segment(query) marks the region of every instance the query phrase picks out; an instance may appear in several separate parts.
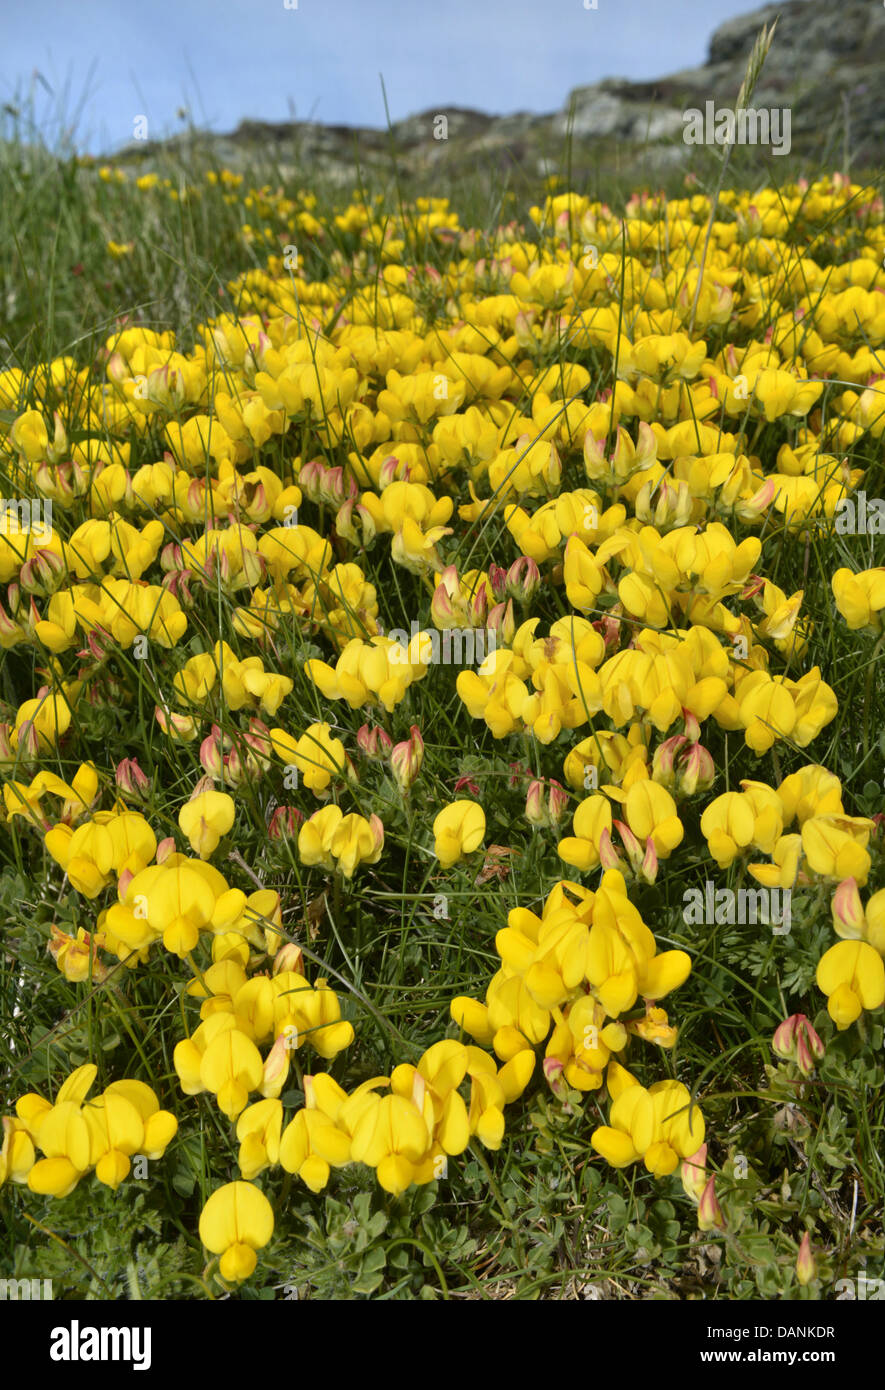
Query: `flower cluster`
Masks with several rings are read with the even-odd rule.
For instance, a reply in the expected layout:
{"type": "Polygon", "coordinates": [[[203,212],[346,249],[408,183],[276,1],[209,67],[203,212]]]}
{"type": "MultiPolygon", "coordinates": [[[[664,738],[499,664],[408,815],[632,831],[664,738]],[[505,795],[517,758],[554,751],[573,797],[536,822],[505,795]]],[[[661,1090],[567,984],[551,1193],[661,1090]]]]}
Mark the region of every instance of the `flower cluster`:
{"type": "MultiPolygon", "coordinates": [[[[0,372],[0,465],[13,493],[0,530],[0,648],[11,653],[0,719],[3,827],[21,867],[44,880],[61,920],[37,923],[55,966],[52,988],[139,1009],[166,987],[184,1022],[164,1044],[185,1097],[206,1096],[234,1129],[241,1180],[217,1187],[204,1206],[199,1234],[229,1283],[249,1278],[275,1227],[262,1187],[281,1168],[318,1194],[341,1166],[362,1163],[390,1195],[436,1180],[472,1142],[499,1149],[506,1116],[540,1070],[556,1104],[572,1115],[582,1092],[608,1108],[588,1142],[615,1169],[641,1162],[656,1179],[680,1172],[704,1231],[724,1226],[707,1164],[706,1127],[689,1081],[655,1077],[655,1046],[672,1050],[678,1033],[661,1004],[692,972],[689,949],[659,950],[647,904],[656,888],[711,860],[720,873],[802,893],[831,916],[839,940],[810,965],[838,1031],[885,1004],[885,910],[879,826],[852,785],[804,753],[841,714],[811,556],[882,451],[885,221],[877,194],[839,177],[765,190],[632,198],[621,217],[590,197],[552,190],[525,225],[465,229],[447,199],[422,199],[393,213],[360,197],[321,217],[312,195],[251,188],[225,170],[186,190],[242,209],[251,266],[223,286],[226,305],[187,336],[123,319],[90,359],[71,356],[0,372]],[[451,1000],[449,1031],[380,1077],[356,1029],[376,963],[353,923],[383,917],[389,902],[444,887],[466,900],[523,856],[548,887],[564,863],[576,874],[523,905],[515,891],[494,944],[501,967],[451,1000]],[[328,982],[362,980],[345,1007],[328,982]],[[330,1070],[302,1073],[310,1049],[330,1070]],[[305,1101],[291,1114],[290,1071],[305,1101]]],[[[178,1128],[144,1081],[116,1080],[91,1102],[92,1063],[65,1080],[52,1103],[29,1093],[5,1119],[0,1175],[62,1197],[89,1171],[116,1189],[136,1154],[158,1158],[178,1128]]],[[[856,647],[882,640],[885,569],[841,566],[822,581],[856,647]]],[[[825,1047],[807,1016],[792,1013],[776,1034],[775,1051],[808,1075],[825,1047]]],[[[135,186],[155,207],[186,195],[148,173],[135,186]]],[[[119,275],[133,263],[133,241],[106,242],[119,275]]],[[[453,928],[443,892],[440,942],[453,928]]]]}
{"type": "Polygon", "coordinates": [[[59,1088],[54,1103],[31,1091],[17,1100],[15,1117],[3,1116],[4,1145],[0,1154],[0,1186],[8,1179],[28,1186],[33,1192],[59,1198],[67,1196],[92,1169],[98,1181],[115,1190],[130,1172],[132,1156],[138,1154],[149,1160],[160,1159],[178,1130],[176,1116],[160,1108],[155,1092],[143,1082],[134,1079],[111,1082],[98,1097],[86,1099],[97,1074],[97,1066],[87,1063],[71,1073],[59,1088]]]}

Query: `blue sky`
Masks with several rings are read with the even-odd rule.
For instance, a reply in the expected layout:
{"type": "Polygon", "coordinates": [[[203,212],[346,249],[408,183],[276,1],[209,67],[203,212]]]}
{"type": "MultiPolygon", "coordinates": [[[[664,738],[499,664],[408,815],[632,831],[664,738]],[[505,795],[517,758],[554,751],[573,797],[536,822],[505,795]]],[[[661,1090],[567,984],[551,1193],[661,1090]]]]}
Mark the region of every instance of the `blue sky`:
{"type": "Polygon", "coordinates": [[[0,104],[33,94],[38,115],[50,136],[77,114],[75,143],[80,150],[110,151],[132,140],[134,118],[146,115],[151,138],[182,128],[176,110],[187,106],[196,125],[229,131],[244,117],[384,126],[385,118],[379,73],[384,77],[392,120],[420,111],[459,104],[495,113],[560,110],[570,88],[609,76],[643,79],[696,65],[704,59],[710,34],[722,20],[756,7],[751,0],[598,0],[596,10],[584,8],[585,0],[297,0],[297,9],[286,9],[282,0],[7,0],[0,0],[0,104]],[[51,96],[35,73],[36,69],[52,90],[51,96]]]}

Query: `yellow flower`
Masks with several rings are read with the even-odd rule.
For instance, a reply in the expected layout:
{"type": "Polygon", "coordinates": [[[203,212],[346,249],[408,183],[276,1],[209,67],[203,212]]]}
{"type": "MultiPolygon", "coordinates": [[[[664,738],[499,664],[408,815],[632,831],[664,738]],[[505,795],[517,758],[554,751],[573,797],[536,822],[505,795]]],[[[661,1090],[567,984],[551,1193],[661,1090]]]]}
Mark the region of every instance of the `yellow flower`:
{"type": "Polygon", "coordinates": [[[219,1268],[222,1277],[229,1282],[241,1282],[251,1275],[257,1263],[256,1251],[264,1247],[272,1238],[274,1227],[273,1209],[267,1197],[250,1182],[234,1181],[212,1192],[202,1211],[199,1224],[200,1237],[205,1247],[214,1254],[221,1256],[219,1268]]]}
{"type": "Polygon", "coordinates": [[[885,1000],[885,965],[882,958],[874,948],[865,941],[855,940],[843,940],[831,947],[819,961],[816,976],[818,986],[828,997],[828,1012],[841,1032],[857,1020],[864,1009],[871,1010],[881,1007],[885,1000]]]}
{"type": "Polygon", "coordinates": [[[636,781],[627,792],[625,803],[626,814],[630,828],[643,844],[651,837],[659,858],[666,858],[682,840],[684,832],[676,811],[676,804],[667,790],[654,781],[636,781]]]}
{"type": "Polygon", "coordinates": [[[280,1156],[280,1141],[284,1108],[278,1098],[260,1100],[242,1111],[237,1122],[237,1138],[240,1144],[238,1163],[243,1178],[250,1181],[268,1166],[278,1164],[280,1156]]]}
{"type": "Polygon", "coordinates": [[[684,1084],[674,1081],[662,1081],[646,1090],[639,1085],[629,1086],[613,1102],[610,1114],[610,1125],[597,1128],[591,1136],[591,1146],[616,1168],[626,1166],[642,1158],[648,1171],[657,1176],[665,1176],[675,1171],[681,1160],[696,1154],[704,1140],[705,1128],[703,1117],[684,1084]]]}
{"type": "Polygon", "coordinates": [[[579,804],[573,818],[574,836],[565,838],[557,844],[558,855],[565,862],[585,871],[595,868],[600,862],[600,847],[604,833],[611,833],[612,823],[611,804],[606,796],[598,794],[586,798],[579,804]]]}
{"type": "Polygon", "coordinates": [[[378,1181],[385,1190],[395,1195],[402,1193],[414,1181],[416,1172],[431,1146],[431,1134],[424,1118],[411,1099],[394,1094],[375,1099],[375,1104],[363,1114],[355,1128],[351,1144],[351,1157],[376,1169],[378,1181]]]}
{"type": "Polygon", "coordinates": [[[71,982],[80,983],[90,979],[95,983],[101,983],[107,976],[107,968],[97,956],[97,948],[104,943],[100,935],[91,936],[82,927],[78,928],[76,938],[64,933],[53,923],[50,928],[51,937],[47,947],[61,973],[71,982]]]}
{"type": "Polygon", "coordinates": [[[847,568],[839,568],[832,577],[832,588],[838,610],[852,630],[864,629],[876,634],[882,631],[881,611],[885,608],[885,566],[854,574],[847,568]]]}
{"type": "Polygon", "coordinates": [[[351,1139],[349,1134],[341,1128],[321,1108],[305,1108],[297,1113],[283,1133],[280,1145],[280,1162],[284,1169],[299,1176],[313,1192],[320,1192],[328,1182],[331,1168],[345,1165],[351,1160],[351,1139]]]}
{"type": "Polygon", "coordinates": [[[478,803],[462,798],[447,805],[434,819],[433,830],[435,841],[434,851],[444,868],[449,868],[461,858],[478,849],[485,835],[486,821],[482,807],[478,803]]]}
{"type": "Polygon", "coordinates": [[[36,1157],[33,1140],[25,1125],[20,1119],[4,1116],[2,1120],[3,1130],[3,1143],[0,1152],[0,1187],[9,1179],[16,1183],[25,1184],[36,1157]]]}
{"type": "Polygon", "coordinates": [[[227,793],[210,790],[200,794],[184,805],[179,812],[179,826],[187,837],[193,850],[202,859],[209,859],[218,846],[221,837],[229,832],[235,819],[235,802],[227,793]]]}
{"type": "Polygon", "coordinates": [[[875,823],[867,819],[828,814],[812,816],[804,822],[801,832],[802,847],[808,867],[814,874],[839,882],[847,878],[854,878],[861,887],[867,883],[871,862],[867,844],[875,823]]]}
{"type": "Polygon", "coordinates": [[[316,795],[324,799],[333,776],[343,776],[347,771],[347,762],[344,747],[340,740],[333,737],[329,723],[311,724],[303,735],[296,741],[281,728],[272,729],[270,735],[273,750],[284,763],[294,765],[303,777],[305,786],[316,795]]]}
{"type": "Polygon", "coordinates": [[[339,806],[332,804],[314,813],[300,828],[298,840],[299,858],[307,866],[320,865],[330,870],[338,869],[349,880],[360,864],[377,862],[383,849],[384,837],[383,823],[376,814],[369,821],[357,814],[344,815],[339,806]]]}

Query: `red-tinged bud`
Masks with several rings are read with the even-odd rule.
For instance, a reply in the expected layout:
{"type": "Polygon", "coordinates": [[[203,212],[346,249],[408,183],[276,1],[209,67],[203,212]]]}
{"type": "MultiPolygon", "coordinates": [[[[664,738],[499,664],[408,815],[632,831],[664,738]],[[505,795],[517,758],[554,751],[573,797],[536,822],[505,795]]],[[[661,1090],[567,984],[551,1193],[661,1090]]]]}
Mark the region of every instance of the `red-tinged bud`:
{"type": "Polygon", "coordinates": [[[283,971],[291,971],[299,975],[304,975],[304,962],[303,953],[300,946],[295,943],[287,943],[278,949],[273,959],[273,976],[283,971]]]}
{"type": "Polygon", "coordinates": [[[613,843],[609,829],[605,827],[600,834],[598,848],[602,870],[616,869],[620,870],[624,868],[624,862],[618,853],[613,843]]]}
{"type": "Polygon", "coordinates": [[[168,734],[186,739],[192,738],[197,730],[194,720],[189,716],[156,705],[155,710],[155,718],[162,731],[168,734]]]}
{"type": "Polygon", "coordinates": [[[41,615],[35,604],[33,597],[30,597],[26,614],[19,614],[19,621],[23,622],[27,632],[31,637],[35,633],[37,625],[41,620],[41,615]]]}
{"type": "Polygon", "coordinates": [[[53,439],[47,450],[47,458],[50,463],[55,464],[59,462],[68,451],[68,441],[66,431],[59,410],[53,411],[54,427],[53,439]]]}
{"type": "Polygon", "coordinates": [[[530,783],[527,794],[524,814],[526,821],[535,826],[545,826],[549,824],[547,812],[544,802],[544,784],[543,779],[533,779],[530,783]]]}
{"type": "Polygon", "coordinates": [[[184,608],[190,609],[195,606],[196,600],[190,589],[190,581],[192,577],[192,571],[187,570],[169,572],[163,577],[162,585],[179,603],[184,608]]]}
{"type": "Polygon", "coordinates": [[[130,378],[130,373],[124,358],[118,350],[108,356],[105,366],[106,375],[114,384],[119,385],[130,378]]]}
{"type": "Polygon", "coordinates": [[[699,1203],[708,1181],[706,1171],[707,1146],[705,1142],[694,1154],[682,1161],[680,1175],[684,1191],[695,1203],[699,1203]]]}
{"type": "Polygon", "coordinates": [[[495,634],[498,646],[509,646],[515,637],[516,626],[512,600],[508,599],[507,604],[499,603],[489,611],[487,621],[487,630],[495,634]]]}
{"type": "Polygon", "coordinates": [[[811,1248],[810,1232],[806,1231],[801,1240],[797,1256],[796,1271],[798,1281],[801,1286],[807,1286],[817,1275],[817,1266],[811,1248]]]}
{"type": "Polygon", "coordinates": [[[223,775],[220,779],[223,786],[237,787],[248,777],[250,781],[256,773],[254,762],[249,756],[244,761],[237,747],[233,747],[223,760],[223,775]]]}
{"type": "Polygon", "coordinates": [[[274,811],[268,824],[268,836],[273,841],[294,839],[298,837],[299,829],[305,818],[304,813],[294,807],[281,806],[274,811]]]}
{"type": "Polygon", "coordinates": [[[309,1075],[303,1075],[304,1107],[307,1110],[317,1109],[317,1103],[313,1076],[309,1075]]]}
{"type": "Polygon", "coordinates": [[[303,493],[312,503],[319,504],[322,500],[322,478],[324,467],[320,459],[312,459],[302,463],[298,476],[298,485],[303,493]]]}
{"type": "Polygon", "coordinates": [[[565,1103],[568,1095],[568,1087],[564,1075],[564,1065],[556,1056],[551,1056],[544,1059],[542,1068],[545,1079],[553,1095],[561,1102],[565,1103]]]}
{"type": "Polygon", "coordinates": [[[618,831],[628,857],[632,869],[635,874],[643,862],[644,851],[639,841],[627,824],[619,820],[614,820],[613,824],[618,831]]]}
{"type": "Polygon", "coordinates": [[[409,480],[411,470],[408,465],[404,465],[396,455],[390,455],[382,462],[379,472],[379,482],[382,490],[391,483],[398,480],[409,480]]]}
{"type": "Polygon", "coordinates": [[[199,759],[204,772],[213,779],[221,781],[223,779],[224,761],[221,744],[220,731],[217,726],[213,725],[212,731],[201,743],[199,753],[199,759]]]}
{"type": "Polygon", "coordinates": [[[126,894],[129,887],[135,876],[133,870],[126,868],[120,872],[118,879],[118,895],[121,902],[125,900],[126,894]]]}
{"type": "Polygon", "coordinates": [[[355,499],[350,498],[338,509],[335,519],[335,531],[339,537],[355,545],[360,543],[361,538],[354,521],[354,513],[357,503],[355,499]]]}
{"type": "Polygon", "coordinates": [[[38,733],[33,720],[25,720],[19,728],[17,735],[17,749],[23,757],[29,760],[36,759],[40,751],[40,742],[38,733]]]}
{"type": "Polygon", "coordinates": [[[470,600],[467,609],[468,620],[471,626],[475,628],[481,627],[485,624],[489,608],[487,590],[485,584],[480,584],[470,600]]]}
{"type": "Polygon", "coordinates": [[[563,818],[568,813],[570,800],[569,793],[557,780],[551,778],[549,787],[548,800],[548,814],[551,825],[555,826],[559,824],[563,818]]]}
{"type": "Polygon", "coordinates": [[[374,857],[368,862],[376,862],[380,855],[383,849],[385,835],[383,823],[377,814],[373,814],[369,819],[369,823],[373,838],[374,850],[374,857]]]}
{"type": "Polygon", "coordinates": [[[34,479],[37,490],[45,496],[50,496],[63,503],[69,500],[73,500],[73,489],[71,483],[71,466],[69,462],[52,466],[46,461],[41,461],[34,470],[34,479]]]}
{"type": "Polygon", "coordinates": [[[865,924],[865,915],[856,880],[848,877],[839,883],[832,898],[831,908],[834,927],[838,935],[844,939],[861,939],[865,924]]]}
{"type": "Polygon", "coordinates": [[[12,747],[11,738],[11,726],[7,721],[0,723],[0,763],[14,763],[16,755],[12,747]]]}
{"type": "Polygon", "coordinates": [[[679,770],[676,785],[680,794],[687,797],[694,796],[697,791],[707,791],[715,779],[715,766],[711,753],[696,741],[679,761],[679,770]]]}
{"type": "Polygon", "coordinates": [[[445,580],[435,587],[430,607],[431,619],[437,629],[444,630],[456,626],[457,621],[450,593],[445,580]]]}
{"type": "Polygon", "coordinates": [[[103,661],[116,645],[112,634],[99,626],[89,631],[86,638],[88,653],[97,662],[103,661]]]}
{"type": "Polygon", "coordinates": [[[769,507],[773,501],[776,494],[776,484],[773,479],[769,479],[748,499],[739,503],[737,508],[742,519],[747,520],[759,515],[769,507]]]}
{"type": "Polygon", "coordinates": [[[676,759],[678,755],[688,744],[688,739],[683,735],[673,735],[658,746],[653,756],[652,779],[665,787],[670,788],[675,784],[676,776],[676,759]]]}
{"type": "Polygon", "coordinates": [[[802,1031],[810,1052],[815,1061],[820,1061],[823,1057],[825,1053],[825,1045],[808,1018],[806,1017],[803,1022],[802,1031]]]}
{"type": "Polygon", "coordinates": [[[21,588],[18,582],[14,581],[7,586],[7,599],[10,612],[16,620],[20,620],[20,610],[23,602],[21,588]]]}
{"type": "Polygon", "coordinates": [[[376,527],[368,509],[354,498],[349,498],[339,509],[336,515],[335,528],[338,534],[353,545],[371,546],[376,536],[376,527]]]}
{"type": "Polygon", "coordinates": [[[357,744],[364,757],[371,760],[379,760],[389,757],[393,747],[393,742],[389,734],[380,726],[370,728],[368,724],[364,724],[357,732],[357,744]]]}
{"type": "Polygon", "coordinates": [[[696,717],[690,710],[683,708],[682,711],[685,737],[692,743],[699,741],[700,735],[700,725],[696,717]]]}
{"type": "Polygon", "coordinates": [[[268,766],[272,756],[272,746],[269,727],[255,715],[249,720],[249,730],[241,736],[244,742],[257,759],[268,766]]]}
{"type": "Polygon", "coordinates": [[[119,762],[115,770],[115,783],[125,797],[137,801],[146,801],[150,793],[151,781],[134,758],[125,758],[119,762]]]}
{"type": "Polygon", "coordinates": [[[532,326],[533,318],[525,311],[521,310],[515,317],[514,326],[514,332],[519,347],[525,350],[534,349],[537,345],[532,326]]]}
{"type": "Polygon", "coordinates": [[[496,602],[503,601],[507,596],[507,591],[506,587],[508,571],[501,566],[491,564],[488,572],[489,580],[496,602]]]}
{"type": "Polygon", "coordinates": [[[84,467],[78,460],[72,460],[58,467],[69,471],[64,474],[70,481],[71,496],[76,497],[85,495],[89,490],[91,483],[91,473],[88,466],[84,467]]]}
{"type": "Polygon", "coordinates": [[[809,1076],[813,1073],[816,1062],[821,1060],[826,1048],[807,1016],[801,1013],[790,1016],[779,1025],[772,1038],[772,1049],[779,1058],[795,1062],[802,1075],[809,1076]]]}
{"type": "Polygon", "coordinates": [[[0,605],[0,644],[5,643],[12,645],[14,641],[20,638],[23,634],[20,625],[11,617],[6,612],[1,602],[0,605]]]}
{"type": "Polygon", "coordinates": [[[390,755],[390,766],[395,782],[402,793],[407,794],[420,772],[424,755],[424,743],[420,731],[416,725],[411,725],[409,739],[394,745],[390,755]]]}
{"type": "Polygon", "coordinates": [[[645,853],[637,874],[639,880],[648,884],[655,883],[658,871],[658,857],[653,837],[650,834],[647,838],[645,853]]]}
{"type": "Polygon", "coordinates": [[[164,863],[170,856],[176,852],[176,845],[174,837],[169,836],[159,842],[155,856],[155,860],[158,865],[164,863]]]}
{"type": "Polygon", "coordinates": [[[778,1026],[773,1035],[771,1045],[775,1055],[785,1060],[793,1060],[795,1056],[795,1037],[799,1019],[804,1016],[796,1014],[787,1018],[778,1026]]]}
{"type": "Polygon", "coordinates": [[[40,549],[22,566],[19,577],[22,588],[28,593],[43,596],[48,596],[55,592],[64,578],[66,571],[64,560],[52,551],[45,549],[40,549]]]}
{"type": "Polygon", "coordinates": [[[715,1193],[715,1176],[711,1175],[706,1184],[699,1200],[698,1211],[698,1228],[703,1231],[714,1230],[726,1231],[726,1222],[715,1193]]]}
{"type": "Polygon", "coordinates": [[[801,1074],[807,1078],[813,1074],[815,1069],[815,1060],[811,1053],[805,1031],[800,1028],[796,1035],[796,1045],[795,1062],[801,1074]]]}
{"type": "Polygon", "coordinates": [[[338,507],[344,502],[346,494],[343,468],[338,466],[330,469],[324,469],[320,483],[320,495],[323,502],[330,506],[338,507]]]}
{"type": "Polygon", "coordinates": [[[204,507],[206,488],[204,480],[195,478],[189,483],[186,496],[187,507],[192,517],[197,518],[204,512],[204,507]]]}
{"type": "Polygon", "coordinates": [[[160,560],[161,567],[166,574],[185,568],[181,545],[175,542],[170,542],[161,549],[160,560]]]}
{"type": "Polygon", "coordinates": [[[474,796],[478,797],[480,794],[480,789],[477,783],[468,776],[465,776],[458,779],[454,785],[454,792],[458,792],[462,790],[467,790],[474,796]]]}
{"type": "Polygon", "coordinates": [[[507,596],[522,604],[530,603],[540,585],[540,572],[535,560],[522,555],[510,567],[507,572],[505,590],[507,596]]]}

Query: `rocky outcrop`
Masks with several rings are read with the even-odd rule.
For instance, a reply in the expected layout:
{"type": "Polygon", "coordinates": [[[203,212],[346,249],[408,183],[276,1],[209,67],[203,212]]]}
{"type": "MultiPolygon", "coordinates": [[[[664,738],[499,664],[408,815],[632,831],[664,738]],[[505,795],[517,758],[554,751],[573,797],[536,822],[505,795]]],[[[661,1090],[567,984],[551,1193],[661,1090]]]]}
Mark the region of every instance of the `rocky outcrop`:
{"type": "Polygon", "coordinates": [[[143,164],[160,150],[206,156],[233,169],[243,169],[258,158],[285,173],[309,168],[335,183],[353,183],[360,164],[369,172],[389,167],[393,155],[400,173],[408,176],[510,163],[536,175],[561,162],[563,142],[570,134],[575,164],[580,166],[616,150],[622,171],[625,160],[644,154],[655,167],[685,163],[693,148],[683,142],[684,112],[713,100],[717,109],[734,106],[752,46],[762,25],[779,19],[775,39],[752,98],[753,109],[790,108],[792,152],[840,168],[849,153],[854,170],[885,164],[885,125],[880,116],[885,85],[885,7],[876,0],[787,0],[781,5],[768,5],[722,24],[711,37],[707,64],[647,82],[612,78],[573,90],[560,113],[497,116],[462,108],[427,111],[393,124],[390,130],[299,122],[276,123],[248,120],[227,136],[191,132],[159,144],[132,145],[115,157],[123,163],[143,164]]]}
{"type": "Polygon", "coordinates": [[[835,157],[842,156],[846,135],[854,163],[870,166],[883,163],[885,128],[880,117],[885,86],[885,7],[870,0],[788,0],[783,5],[770,4],[722,24],[712,36],[707,64],[646,83],[612,80],[573,90],[555,128],[565,130],[571,118],[575,134],[585,138],[616,136],[623,139],[652,141],[682,135],[682,112],[712,99],[718,108],[735,104],[752,46],[761,27],[778,19],[775,38],[752,98],[753,108],[791,108],[792,147],[802,153],[826,156],[829,143],[836,143],[835,157]]]}

